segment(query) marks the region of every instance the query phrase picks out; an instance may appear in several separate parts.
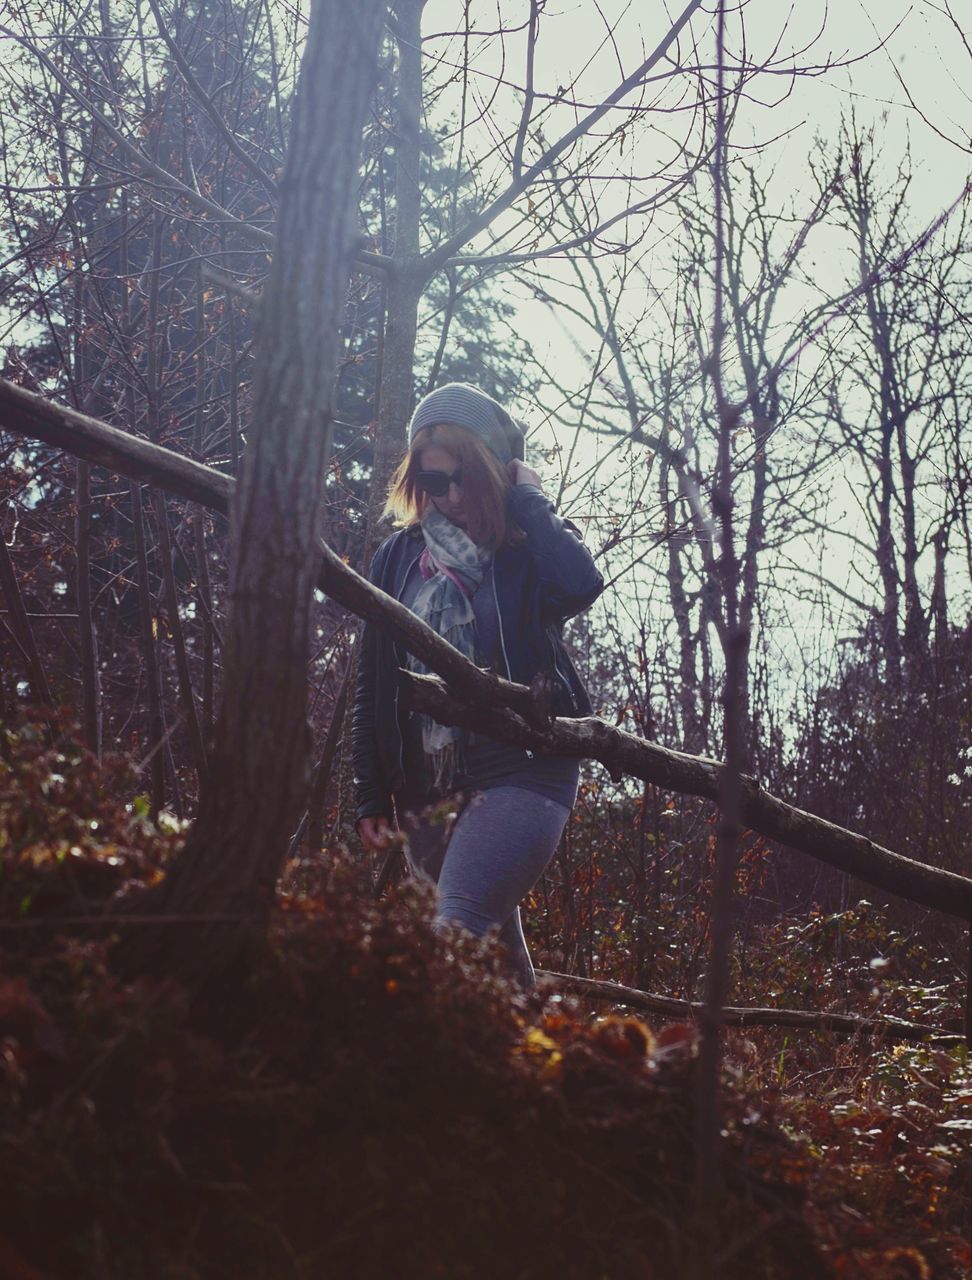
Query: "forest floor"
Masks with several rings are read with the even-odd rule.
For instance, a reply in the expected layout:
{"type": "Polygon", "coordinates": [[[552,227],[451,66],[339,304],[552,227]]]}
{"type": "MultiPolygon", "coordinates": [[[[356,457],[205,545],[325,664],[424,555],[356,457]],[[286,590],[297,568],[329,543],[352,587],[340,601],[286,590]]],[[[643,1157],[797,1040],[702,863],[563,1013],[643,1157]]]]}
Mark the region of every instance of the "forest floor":
{"type": "MultiPolygon", "coordinates": [[[[650,1025],[622,1009],[599,1015],[545,987],[526,998],[509,989],[492,946],[432,932],[429,895],[408,884],[375,903],[368,874],[340,853],[289,868],[266,943],[218,1000],[194,996],[168,979],[119,977],[111,960],[119,921],[142,888],[157,882],[182,836],[175,823],[152,823],[121,763],[99,766],[65,733],[55,739],[26,724],[5,734],[0,769],[0,1280],[171,1280],[410,1277],[615,1280],[697,1276],[698,1223],[694,1220],[696,1032],[692,1024],[650,1025]]],[[[846,1277],[899,1280],[972,1276],[972,1067],[963,1045],[895,1044],[764,1028],[726,1036],[721,1196],[717,1226],[719,1274],[724,1277],[846,1277]]],[[[954,1025],[959,974],[906,980],[901,956],[897,1009],[954,1025]]],[[[821,916],[790,928],[789,962],[811,977],[841,921],[821,916]]],[[[851,921],[859,931],[876,927],[873,910],[851,921]]]]}

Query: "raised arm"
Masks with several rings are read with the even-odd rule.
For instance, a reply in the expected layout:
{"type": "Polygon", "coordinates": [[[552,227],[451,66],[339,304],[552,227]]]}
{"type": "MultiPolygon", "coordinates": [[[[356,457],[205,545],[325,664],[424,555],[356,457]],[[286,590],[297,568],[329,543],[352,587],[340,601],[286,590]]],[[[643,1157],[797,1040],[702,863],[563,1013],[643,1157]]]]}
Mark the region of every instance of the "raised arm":
{"type": "Polygon", "coordinates": [[[522,462],[513,461],[509,468],[513,483],[510,493],[510,511],[513,518],[526,535],[528,548],[541,584],[544,611],[553,618],[566,619],[589,607],[603,590],[603,578],[575,525],[557,515],[551,502],[543,492],[539,476],[522,462]]]}

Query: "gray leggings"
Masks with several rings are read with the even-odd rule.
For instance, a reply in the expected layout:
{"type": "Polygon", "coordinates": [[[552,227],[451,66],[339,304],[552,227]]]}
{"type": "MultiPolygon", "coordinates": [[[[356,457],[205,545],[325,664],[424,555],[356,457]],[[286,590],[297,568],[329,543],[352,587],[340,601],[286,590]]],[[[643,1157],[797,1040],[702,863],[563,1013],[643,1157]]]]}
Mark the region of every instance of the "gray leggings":
{"type": "Polygon", "coordinates": [[[474,793],[453,826],[450,838],[444,825],[421,825],[408,835],[408,861],[414,873],[426,876],[438,885],[436,923],[457,923],[478,937],[495,928],[508,951],[514,977],[526,990],[535,986],[535,974],[523,934],[518,904],[536,883],[555,852],[570,812],[566,806],[521,787],[501,786],[474,793]]]}

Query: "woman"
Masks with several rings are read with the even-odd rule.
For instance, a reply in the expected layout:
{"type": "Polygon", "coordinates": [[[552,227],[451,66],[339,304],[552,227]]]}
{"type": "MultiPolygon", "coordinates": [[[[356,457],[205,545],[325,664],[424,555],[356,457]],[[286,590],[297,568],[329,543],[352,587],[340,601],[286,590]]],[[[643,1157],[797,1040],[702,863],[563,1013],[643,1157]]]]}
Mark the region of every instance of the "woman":
{"type": "MultiPolygon", "coordinates": [[[[591,714],[591,703],[561,641],[562,621],[591,605],[604,583],[575,526],[556,515],[537,474],[523,462],[523,432],[496,401],[475,387],[453,382],[430,393],[417,406],[409,427],[409,449],[392,481],[386,511],[403,526],[381,544],[371,566],[371,581],[406,605],[478,665],[525,685],[541,670],[554,678],[554,714],[577,716],[591,714]]],[[[450,834],[440,825],[421,825],[408,838],[411,868],[438,883],[437,923],[458,923],[480,937],[494,927],[507,947],[515,977],[527,989],[534,984],[534,973],[521,928],[518,904],[538,879],[555,850],[576,797],[579,761],[542,755],[405,712],[399,705],[399,667],[423,671],[423,665],[368,623],[361,642],[352,730],[358,832],[366,848],[380,848],[394,815],[421,810],[442,797],[462,795],[466,802],[450,834]]]]}

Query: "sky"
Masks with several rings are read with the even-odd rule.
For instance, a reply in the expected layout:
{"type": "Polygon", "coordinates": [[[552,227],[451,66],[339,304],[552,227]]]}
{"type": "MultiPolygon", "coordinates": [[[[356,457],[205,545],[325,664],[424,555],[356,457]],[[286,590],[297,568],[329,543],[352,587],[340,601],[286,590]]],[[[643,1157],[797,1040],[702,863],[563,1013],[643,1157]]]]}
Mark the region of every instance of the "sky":
{"type": "MultiPolygon", "coordinates": [[[[909,145],[914,176],[909,204],[909,227],[917,235],[957,199],[972,171],[972,5],[951,8],[962,19],[968,44],[949,19],[948,1],[847,0],[831,5],[812,0],[786,5],[774,0],[748,0],[744,32],[736,16],[727,19],[727,63],[731,66],[743,47],[751,62],[771,61],[771,70],[752,81],[740,104],[730,137],[730,159],[758,154],[764,171],[773,170],[769,197],[782,210],[806,211],[816,192],[810,164],[820,145],[835,144],[842,120],[852,112],[861,126],[875,128],[883,169],[890,181],[909,145]],[[792,65],[803,69],[801,76],[787,74],[792,65]]],[[[536,53],[535,88],[550,94],[567,85],[586,107],[600,102],[658,41],[681,6],[602,0],[552,0],[543,7],[536,53]]],[[[505,2],[501,5],[470,4],[470,71],[464,154],[483,154],[516,125],[524,76],[525,42],[522,32],[497,39],[498,10],[507,28],[525,20],[529,5],[505,2]]],[[[700,143],[699,118],[691,98],[660,92],[655,113],[598,161],[604,211],[620,208],[657,188],[700,143]],[[633,173],[642,177],[633,190],[622,180],[633,173]]],[[[597,347],[591,333],[561,308],[530,300],[506,283],[505,294],[518,299],[517,327],[530,337],[539,360],[562,384],[583,386],[597,347]]],[[[456,29],[465,8],[453,0],[430,0],[422,20],[427,65],[440,80],[461,64],[462,40],[433,34],[456,29]]],[[[651,252],[644,282],[630,286],[621,304],[632,318],[651,303],[651,288],[672,270],[664,217],[644,216],[651,252]]],[[[838,465],[828,477],[831,518],[853,532],[858,517],[854,472],[838,465]]],[[[813,242],[814,284],[838,294],[847,268],[824,228],[813,242]]],[[[808,562],[822,554],[836,580],[856,592],[861,590],[844,541],[802,550],[808,562]]],[[[690,23],[700,61],[711,66],[716,58],[711,4],[690,23]]],[[[564,103],[548,108],[544,126],[547,143],[569,128],[583,112],[564,103]]],[[[558,432],[538,406],[525,401],[517,406],[544,445],[558,432]]],[[[512,215],[469,247],[481,253],[496,249],[495,231],[519,232],[521,226],[512,215]]],[[[435,104],[438,119],[459,113],[459,77],[435,104]]],[[[572,456],[573,474],[581,473],[602,447],[591,435],[572,456]]],[[[795,611],[789,649],[825,620],[795,611]]],[[[795,318],[809,302],[807,291],[792,290],[785,304],[795,318]]],[[[571,270],[564,260],[552,259],[552,277],[567,281],[571,270]]],[[[692,56],[692,40],[684,36],[679,47],[683,59],[692,56]]],[[[502,184],[507,169],[497,160],[494,181],[502,184]]],[[[617,240],[630,239],[633,227],[617,227],[617,240]]],[[[554,466],[544,475],[557,484],[554,466]]],[[[577,406],[565,405],[565,421],[577,406]]]]}
{"type": "MultiPolygon", "coordinates": [[[[972,49],[964,48],[941,3],[845,0],[839,5],[809,0],[788,6],[776,0],[749,0],[745,8],[745,33],[730,18],[727,41],[729,60],[744,46],[751,62],[773,59],[776,68],[758,82],[737,126],[740,144],[786,134],[781,157],[798,185],[800,164],[816,134],[834,135],[841,113],[855,106],[863,117],[883,121],[889,139],[900,139],[910,126],[927,171],[929,208],[962,185],[950,181],[968,169],[972,111],[968,85],[972,83],[972,49]],[[782,72],[788,64],[812,69],[839,62],[847,64],[792,80],[782,72]]],[[[646,5],[630,0],[552,0],[543,11],[537,45],[535,78],[538,91],[556,92],[557,86],[575,84],[585,103],[596,103],[630,72],[667,31],[666,12],[678,13],[678,6],[646,5]]],[[[473,24],[485,34],[471,37],[471,84],[483,96],[499,76],[522,85],[526,45],[521,32],[500,41],[484,33],[496,27],[499,7],[507,27],[526,17],[527,5],[506,2],[501,6],[469,5],[473,24]]],[[[430,0],[422,20],[426,55],[458,63],[462,41],[435,38],[435,33],[454,30],[464,7],[453,0],[430,0]]],[[[705,60],[714,60],[712,5],[692,18],[689,28],[705,60]]],[[[509,92],[499,96],[490,115],[501,124],[512,117],[521,99],[509,92]]],[[[953,6],[955,14],[966,9],[964,25],[972,33],[972,15],[965,6],[953,6]]],[[[616,157],[619,172],[630,168],[630,155],[616,157]]],[[[691,43],[684,35],[678,48],[688,57],[691,43]]],[[[573,114],[566,106],[560,113],[561,126],[573,114]]]]}
{"type": "MultiPolygon", "coordinates": [[[[775,0],[748,0],[744,33],[730,21],[727,49],[730,64],[743,42],[750,61],[773,60],[773,71],[753,81],[732,128],[731,153],[744,158],[759,146],[764,166],[774,170],[772,191],[781,206],[807,207],[814,193],[807,160],[821,142],[834,142],[848,113],[876,129],[889,176],[910,141],[915,178],[909,204],[916,227],[928,224],[956,199],[972,171],[972,45],[965,49],[941,6],[923,2],[845,0],[837,6],[809,0],[788,7],[775,0]],[[789,65],[806,69],[794,78],[785,73],[789,65]]],[[[534,81],[540,93],[571,84],[585,105],[597,103],[631,72],[668,29],[664,7],[617,0],[554,0],[542,11],[534,81]]],[[[496,29],[498,7],[472,3],[470,105],[485,110],[484,118],[467,130],[462,144],[465,156],[492,146],[497,135],[513,128],[522,98],[517,88],[524,80],[525,42],[521,32],[501,40],[486,33],[496,29]]],[[[618,179],[680,164],[683,145],[698,145],[698,118],[669,94],[658,105],[682,107],[651,122],[630,140],[626,151],[613,150],[597,169],[603,181],[599,197],[608,213],[633,201],[627,185],[618,179]]],[[[435,35],[455,29],[464,8],[453,0],[430,0],[423,21],[427,64],[443,59],[434,76],[461,62],[462,41],[435,35]]],[[[712,12],[694,16],[690,28],[704,62],[715,58],[712,12]]],[[[580,113],[565,105],[551,110],[544,121],[548,143],[572,125],[580,113]]],[[[552,359],[573,360],[577,352],[547,321],[552,359]]],[[[439,118],[459,113],[459,83],[436,103],[439,118]]],[[[503,23],[513,27],[528,14],[526,4],[503,3],[503,23]]],[[[488,252],[496,226],[470,248],[488,252]]],[[[630,94],[610,118],[613,125],[637,98],[630,94]]],[[[636,224],[610,234],[619,241],[639,229],[636,224]]],[[[642,181],[637,190],[646,195],[661,184],[642,181]]],[[[822,251],[819,270],[837,269],[822,251]]],[[[678,46],[686,57],[692,52],[685,36],[678,46]]],[[[497,182],[505,180],[505,165],[496,164],[497,182]]],[[[512,216],[498,226],[512,228],[517,222],[512,216]]],[[[972,9],[965,24],[972,37],[972,9]]]]}
{"type": "MultiPolygon", "coordinates": [[[[972,47],[949,21],[949,0],[837,0],[829,5],[822,0],[747,0],[744,31],[734,13],[728,17],[727,60],[731,67],[743,48],[750,62],[772,62],[741,100],[730,138],[730,159],[758,156],[765,169],[774,171],[769,196],[782,209],[806,210],[814,195],[810,163],[818,144],[836,139],[842,116],[852,111],[877,130],[885,172],[892,176],[909,141],[915,173],[909,215],[917,233],[952,203],[972,172],[972,47]],[[792,64],[804,73],[790,76],[792,64]]],[[[522,26],[530,11],[526,0],[428,0],[422,20],[428,82],[442,86],[429,125],[457,119],[461,108],[463,37],[449,34],[470,20],[466,130],[450,142],[454,160],[461,144],[465,158],[484,155],[516,126],[526,63],[523,30],[499,39],[495,28],[522,26]]],[[[539,95],[567,91],[558,103],[542,97],[544,139],[552,142],[635,68],[665,33],[682,5],[638,0],[544,0],[536,54],[535,87],[539,95]]],[[[681,83],[652,85],[656,107],[598,157],[598,192],[602,217],[658,190],[701,145],[701,122],[688,76],[681,83]]],[[[597,338],[564,308],[532,299],[507,276],[496,286],[518,307],[513,327],[530,338],[538,362],[567,390],[584,387],[597,349],[597,338]]],[[[668,239],[669,215],[645,213],[607,233],[607,238],[632,239],[645,230],[645,273],[627,286],[618,315],[629,325],[655,305],[674,269],[668,239]]],[[[561,488],[557,457],[544,458],[550,446],[571,433],[579,402],[546,390],[537,404],[510,387],[511,405],[534,430],[534,457],[553,491],[561,488]]],[[[590,433],[571,454],[563,508],[582,521],[592,506],[576,482],[606,447],[590,433]]],[[[679,56],[712,67],[714,50],[712,3],[693,18],[678,46],[679,56]]],[[[813,248],[817,284],[837,292],[843,267],[821,230],[813,248]]],[[[838,470],[831,481],[833,518],[853,521],[855,477],[838,470]]],[[[513,212],[466,249],[489,253],[494,235],[507,232],[506,249],[521,233],[526,197],[513,212]]],[[[613,497],[621,505],[638,491],[643,454],[617,458],[620,481],[613,497]]],[[[502,148],[481,169],[482,190],[502,186],[509,174],[502,148]]],[[[629,116],[638,99],[634,93],[596,130],[596,138],[629,116]]],[[[848,586],[852,569],[841,544],[825,552],[848,586]]],[[[571,280],[569,261],[549,259],[553,282],[571,280]]],[[[806,295],[795,289],[785,303],[795,317],[806,304],[806,295]]],[[[972,0],[952,7],[972,33],[972,0]]],[[[542,144],[530,136],[524,149],[527,163],[542,144]]],[[[571,165],[583,157],[586,141],[569,158],[571,165]]],[[[802,617],[797,624],[805,633],[812,625],[802,617]]]]}

